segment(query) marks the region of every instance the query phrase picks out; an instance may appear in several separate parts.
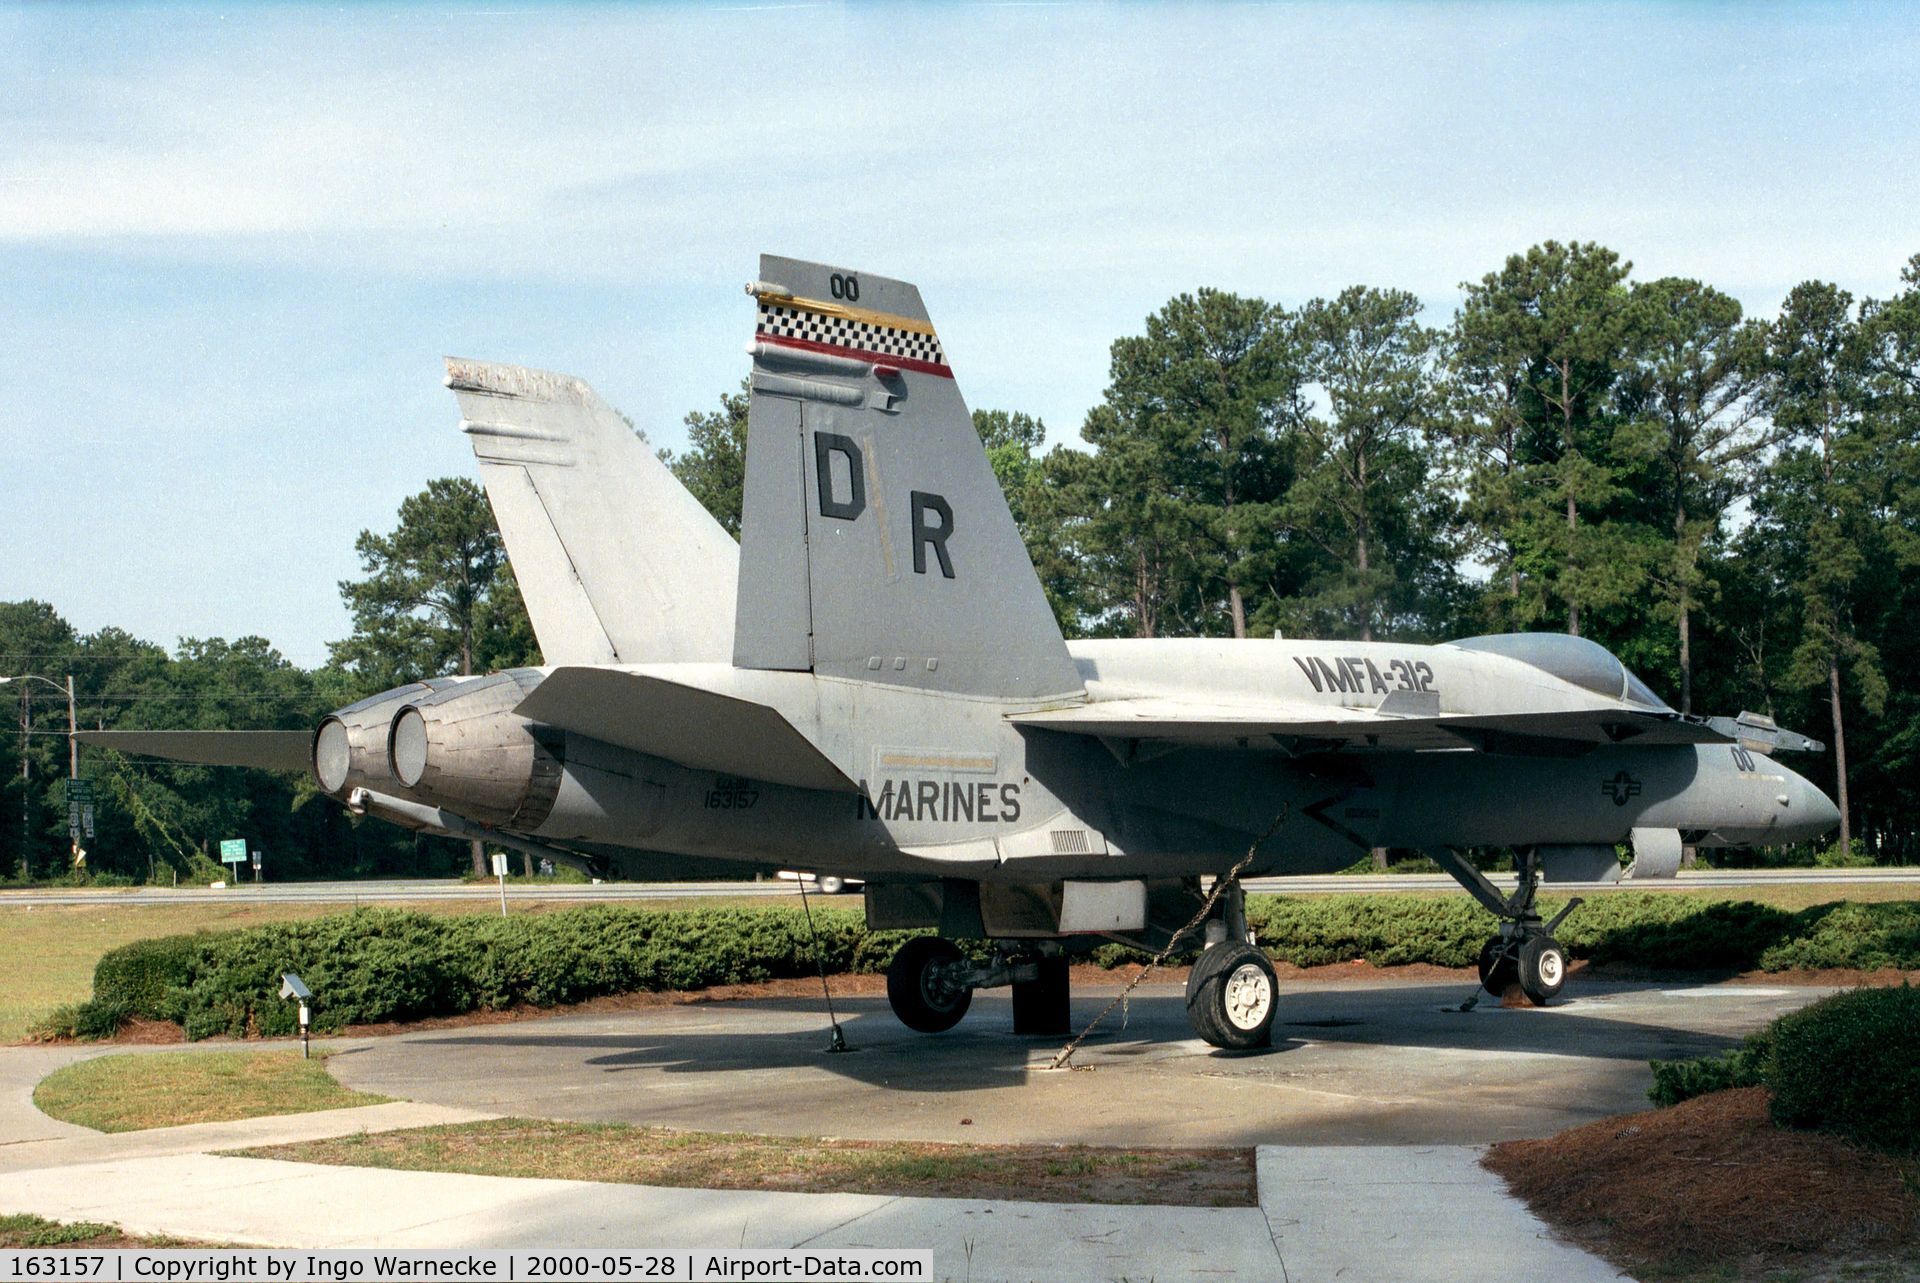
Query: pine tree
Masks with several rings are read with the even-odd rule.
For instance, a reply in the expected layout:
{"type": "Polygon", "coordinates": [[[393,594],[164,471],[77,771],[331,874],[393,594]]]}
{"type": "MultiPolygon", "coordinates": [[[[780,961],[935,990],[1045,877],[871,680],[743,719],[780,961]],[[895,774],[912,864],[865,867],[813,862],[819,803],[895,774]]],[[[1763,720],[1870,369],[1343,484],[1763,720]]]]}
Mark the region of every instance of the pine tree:
{"type": "Polygon", "coordinates": [[[1801,614],[1800,642],[1793,652],[1789,679],[1801,687],[1824,686],[1831,725],[1842,852],[1851,851],[1852,822],[1843,686],[1850,676],[1863,706],[1876,712],[1885,704],[1886,688],[1875,647],[1854,628],[1855,589],[1878,533],[1870,497],[1876,483],[1874,432],[1864,414],[1863,351],[1849,293],[1825,282],[1806,282],[1794,288],[1768,335],[1767,406],[1786,444],[1767,474],[1755,511],[1782,550],[1782,576],[1789,582],[1801,614]]]}
{"type": "Polygon", "coordinates": [[[1468,286],[1454,325],[1455,361],[1472,388],[1462,435],[1475,447],[1479,465],[1495,464],[1498,476],[1468,483],[1490,513],[1506,524],[1491,540],[1508,551],[1508,575],[1516,622],[1531,622],[1545,614],[1548,600],[1558,600],[1569,634],[1583,633],[1583,613],[1629,602],[1645,583],[1651,540],[1631,523],[1600,518],[1630,493],[1615,437],[1619,423],[1612,397],[1635,343],[1625,281],[1631,266],[1598,244],[1548,242],[1509,258],[1501,269],[1468,286]]]}
{"type": "Polygon", "coordinates": [[[1654,586],[1675,623],[1681,712],[1692,712],[1694,672],[1692,627],[1703,587],[1701,548],[1721,535],[1725,513],[1736,497],[1749,492],[1764,454],[1777,438],[1755,395],[1764,354],[1764,327],[1744,322],[1739,301],[1695,280],[1665,278],[1633,287],[1631,298],[1639,356],[1627,379],[1630,410],[1647,434],[1647,452],[1658,460],[1671,522],[1667,553],[1654,577],[1654,586]]]}
{"type": "Polygon", "coordinates": [[[1417,626],[1431,611],[1434,580],[1451,580],[1449,550],[1444,546],[1451,505],[1432,480],[1428,438],[1441,420],[1435,364],[1438,335],[1419,323],[1420,301],[1406,292],[1352,287],[1332,300],[1314,300],[1301,311],[1294,329],[1307,377],[1326,413],[1300,413],[1284,434],[1292,447],[1294,478],[1280,507],[1281,524],[1318,548],[1306,594],[1288,612],[1319,629],[1372,641],[1378,627],[1417,626]]]}

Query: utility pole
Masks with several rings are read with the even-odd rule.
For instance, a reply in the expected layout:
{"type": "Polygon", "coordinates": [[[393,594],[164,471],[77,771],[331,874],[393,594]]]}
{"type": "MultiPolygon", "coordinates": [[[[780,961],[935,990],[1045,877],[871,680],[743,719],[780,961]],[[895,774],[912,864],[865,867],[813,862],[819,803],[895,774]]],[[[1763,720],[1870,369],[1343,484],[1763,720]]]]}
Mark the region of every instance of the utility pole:
{"type": "MultiPolygon", "coordinates": [[[[70,672],[66,677],[65,688],[69,720],[68,735],[69,759],[69,774],[66,786],[70,824],[72,819],[73,791],[77,788],[78,772],[77,733],[77,719],[74,678],[70,672]]],[[[70,831],[70,869],[76,870],[82,867],[83,852],[78,834],[70,831]]]]}
{"type": "Polygon", "coordinates": [[[21,828],[20,877],[23,884],[31,880],[30,856],[31,846],[31,779],[29,750],[31,726],[30,715],[30,695],[26,685],[21,685],[21,828]]]}
{"type": "MultiPolygon", "coordinates": [[[[21,778],[22,782],[21,817],[22,846],[20,858],[20,874],[23,882],[31,879],[31,765],[30,761],[31,713],[31,693],[26,683],[38,681],[65,694],[69,719],[67,735],[69,750],[69,781],[78,777],[77,718],[74,677],[68,673],[64,685],[47,678],[32,674],[17,676],[0,676],[0,685],[18,683],[21,691],[21,778]]],[[[74,854],[78,853],[78,843],[75,839],[74,854]]]]}
{"type": "Polygon", "coordinates": [[[65,688],[69,721],[68,737],[69,747],[69,779],[78,779],[77,734],[77,720],[74,677],[70,673],[66,675],[65,688]]]}

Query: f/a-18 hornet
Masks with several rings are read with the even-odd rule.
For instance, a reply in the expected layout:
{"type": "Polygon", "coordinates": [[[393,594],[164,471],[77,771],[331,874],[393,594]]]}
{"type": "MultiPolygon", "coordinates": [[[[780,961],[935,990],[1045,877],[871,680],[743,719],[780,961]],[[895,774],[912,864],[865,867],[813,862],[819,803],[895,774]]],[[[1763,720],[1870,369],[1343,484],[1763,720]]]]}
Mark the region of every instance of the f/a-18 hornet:
{"type": "MultiPolygon", "coordinates": [[[[871,927],[931,930],[901,948],[887,976],[892,1009],[912,1029],[937,1033],[960,1021],[976,988],[1012,985],[1016,1029],[1054,1033],[1066,1027],[1068,956],[1110,939],[1158,950],[1199,916],[1202,884],[1252,853],[1248,874],[1329,873],[1376,847],[1424,849],[1500,920],[1482,956],[1482,977],[1545,1002],[1561,988],[1566,958],[1533,906],[1536,882],[1620,877],[1615,844],[1631,844],[1633,877],[1671,876],[1684,848],[1807,841],[1838,822],[1828,797],[1771,755],[1822,746],[1755,716],[1703,719],[1678,714],[1600,645],[1561,634],[1484,635],[1434,646],[1330,640],[1063,640],[915,286],[864,273],[767,255],[748,290],[756,307],[742,533],[737,544],[585,383],[563,375],[452,358],[447,373],[547,666],[413,683],[336,711],[310,736],[98,735],[148,754],[299,769],[355,812],[634,877],[788,867],[862,877],[871,927]],[[1484,845],[1514,848],[1522,877],[1505,895],[1459,853],[1484,845]],[[992,941],[986,963],[963,956],[953,939],[992,941]]],[[[1186,982],[1193,1029],[1210,1044],[1238,1049],[1267,1043],[1275,1008],[1274,969],[1250,937],[1236,881],[1194,929],[1205,945],[1186,982]]]]}

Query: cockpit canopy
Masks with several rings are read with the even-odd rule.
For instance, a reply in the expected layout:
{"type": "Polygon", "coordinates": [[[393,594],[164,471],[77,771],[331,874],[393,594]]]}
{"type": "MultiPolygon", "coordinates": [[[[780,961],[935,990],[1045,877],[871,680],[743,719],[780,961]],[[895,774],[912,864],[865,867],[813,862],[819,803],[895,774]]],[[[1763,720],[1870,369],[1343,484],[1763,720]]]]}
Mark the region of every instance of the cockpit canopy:
{"type": "Polygon", "coordinates": [[[1656,695],[1612,653],[1588,639],[1561,633],[1538,632],[1479,636],[1447,643],[1456,648],[1502,655],[1530,665],[1560,679],[1607,698],[1620,699],[1652,710],[1671,711],[1670,707],[1656,695]]]}

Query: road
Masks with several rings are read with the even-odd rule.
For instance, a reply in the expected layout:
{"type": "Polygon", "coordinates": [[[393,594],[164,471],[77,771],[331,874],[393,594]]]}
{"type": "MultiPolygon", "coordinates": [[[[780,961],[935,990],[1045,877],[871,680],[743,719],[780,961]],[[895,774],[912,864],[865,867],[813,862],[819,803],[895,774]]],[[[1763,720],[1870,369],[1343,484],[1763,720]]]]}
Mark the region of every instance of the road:
{"type": "MultiPolygon", "coordinates": [[[[498,899],[498,885],[440,878],[381,881],[244,884],[219,890],[202,887],[0,891],[0,906],[86,905],[95,907],[204,903],[262,903],[385,904],[429,900],[498,899]]],[[[771,900],[797,897],[796,883],[781,881],[508,885],[509,900],[571,903],[759,897],[771,900]]],[[[1621,889],[1654,890],[1792,885],[1844,886],[1920,883],[1920,869],[1686,871],[1673,880],[1613,884],[1555,883],[1552,889],[1590,893],[1621,889]]],[[[1287,876],[1248,880],[1247,889],[1257,893],[1387,892],[1453,889],[1457,885],[1444,874],[1287,876]]],[[[1493,874],[1493,882],[1511,888],[1515,878],[1510,874],[1493,874]]],[[[855,895],[833,898],[843,903],[859,903],[855,895]]]]}

